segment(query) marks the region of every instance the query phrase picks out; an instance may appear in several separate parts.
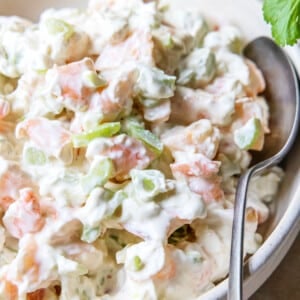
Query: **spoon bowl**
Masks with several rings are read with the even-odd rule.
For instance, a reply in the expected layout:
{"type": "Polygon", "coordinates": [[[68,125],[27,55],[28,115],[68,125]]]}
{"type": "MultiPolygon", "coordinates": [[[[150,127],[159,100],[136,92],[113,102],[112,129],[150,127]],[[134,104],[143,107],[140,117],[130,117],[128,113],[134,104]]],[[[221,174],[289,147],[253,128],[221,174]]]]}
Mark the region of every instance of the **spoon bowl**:
{"type": "Polygon", "coordinates": [[[256,152],[252,152],[253,158],[251,167],[241,175],[238,183],[235,201],[234,214],[232,229],[232,235],[230,261],[228,297],[229,300],[239,300],[243,299],[243,256],[244,224],[247,192],[249,183],[251,176],[260,172],[266,168],[279,163],[288,153],[295,140],[300,121],[299,102],[299,82],[293,66],[282,49],[278,46],[270,39],[266,37],[261,37],[254,40],[245,47],[244,51],[244,55],[256,63],[258,67],[262,72],[266,82],[266,88],[264,94],[268,102],[270,110],[270,120],[269,125],[271,133],[266,136],[264,147],[262,151],[256,152]]]}

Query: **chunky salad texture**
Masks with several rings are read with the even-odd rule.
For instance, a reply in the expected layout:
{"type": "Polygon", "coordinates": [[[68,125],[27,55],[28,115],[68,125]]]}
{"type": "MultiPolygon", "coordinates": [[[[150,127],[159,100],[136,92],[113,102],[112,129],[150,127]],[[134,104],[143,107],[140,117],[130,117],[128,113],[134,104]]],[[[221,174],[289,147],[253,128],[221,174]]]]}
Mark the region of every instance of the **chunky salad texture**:
{"type": "MultiPolygon", "coordinates": [[[[213,25],[206,21],[197,10],[177,10],[161,1],[144,3],[140,0],[91,0],[86,9],[49,9],[42,14],[37,24],[18,17],[0,17],[0,299],[102,300],[168,300],[195,299],[227,275],[234,199],[239,174],[249,166],[251,159],[250,150],[259,151],[263,148],[265,134],[269,133],[268,123],[269,115],[267,100],[258,95],[266,88],[263,76],[255,64],[241,55],[243,41],[239,29],[227,24],[213,25]]],[[[252,180],[246,209],[245,255],[254,253],[262,242],[262,237],[256,230],[269,217],[268,204],[276,193],[282,174],[280,169],[274,168],[252,180]]]]}

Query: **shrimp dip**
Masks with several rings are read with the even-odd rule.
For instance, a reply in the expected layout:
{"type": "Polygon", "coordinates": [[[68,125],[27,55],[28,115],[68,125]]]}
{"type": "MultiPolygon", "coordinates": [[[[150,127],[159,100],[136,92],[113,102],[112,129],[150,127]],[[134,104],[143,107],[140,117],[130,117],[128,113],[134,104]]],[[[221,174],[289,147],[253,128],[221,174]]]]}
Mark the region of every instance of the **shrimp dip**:
{"type": "MultiPolygon", "coordinates": [[[[243,38],[239,29],[229,24],[214,24],[195,10],[177,9],[165,1],[119,0],[90,0],[86,9],[48,9],[42,13],[38,23],[14,16],[0,18],[0,300],[194,300],[228,275],[234,200],[238,178],[251,162],[250,150],[259,151],[263,149],[265,135],[269,133],[269,116],[268,101],[261,94],[265,88],[264,78],[255,64],[242,56],[243,38]]],[[[257,227],[268,219],[269,212],[268,203],[273,199],[283,174],[280,168],[275,167],[252,179],[247,199],[244,254],[253,254],[264,241],[257,227]]]]}

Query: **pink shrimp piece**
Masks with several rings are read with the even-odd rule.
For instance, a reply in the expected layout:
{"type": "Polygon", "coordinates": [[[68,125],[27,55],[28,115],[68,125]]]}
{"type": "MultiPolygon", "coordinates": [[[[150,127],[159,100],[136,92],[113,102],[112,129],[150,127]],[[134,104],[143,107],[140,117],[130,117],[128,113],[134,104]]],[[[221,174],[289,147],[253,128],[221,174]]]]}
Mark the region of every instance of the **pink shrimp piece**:
{"type": "Polygon", "coordinates": [[[89,100],[91,96],[96,90],[84,84],[83,74],[87,71],[91,71],[95,72],[93,61],[91,59],[85,58],[85,59],[65,65],[57,67],[58,79],[59,85],[61,89],[61,93],[63,97],[62,101],[67,108],[72,110],[79,111],[84,110],[88,108],[89,100]]]}
{"type": "Polygon", "coordinates": [[[19,194],[19,190],[27,187],[31,187],[34,185],[33,184],[27,175],[23,171],[19,169],[19,167],[15,165],[10,165],[6,171],[0,177],[0,208],[1,208],[5,211],[7,210],[9,206],[13,203],[18,196],[19,194]]]}
{"type": "Polygon", "coordinates": [[[214,79],[212,83],[211,83],[205,87],[205,91],[214,95],[221,95],[227,92],[228,92],[228,87],[230,87],[230,83],[232,83],[234,82],[231,77],[229,77],[225,75],[226,76],[220,76],[214,79]]]}
{"type": "Polygon", "coordinates": [[[187,127],[178,126],[171,129],[165,132],[161,137],[162,141],[171,151],[173,155],[176,151],[192,153],[200,153],[209,158],[209,159],[213,159],[217,152],[219,146],[220,138],[220,133],[218,129],[212,125],[210,121],[206,119],[203,119],[193,123],[187,127]]]}
{"type": "Polygon", "coordinates": [[[17,138],[27,137],[28,138],[35,143],[36,146],[49,155],[53,155],[55,157],[59,157],[63,149],[66,145],[70,144],[71,139],[71,135],[69,131],[65,129],[60,121],[55,121],[40,117],[35,118],[30,118],[25,120],[17,125],[16,132],[17,138]]]}
{"type": "Polygon", "coordinates": [[[127,114],[131,111],[132,105],[132,97],[134,93],[134,86],[136,82],[136,78],[137,76],[136,71],[132,69],[128,69],[123,72],[118,76],[114,79],[110,81],[108,86],[100,93],[94,94],[92,98],[90,103],[88,112],[97,112],[103,115],[103,121],[113,121],[118,117],[123,114],[127,114]]]}
{"type": "Polygon", "coordinates": [[[192,191],[202,196],[204,201],[207,203],[218,202],[222,201],[224,198],[224,192],[221,187],[221,181],[219,177],[215,175],[215,177],[207,179],[202,177],[192,177],[188,178],[188,183],[191,190],[192,191]]]}
{"type": "Polygon", "coordinates": [[[30,281],[33,282],[37,282],[40,274],[40,264],[37,260],[38,245],[37,245],[36,241],[32,238],[30,238],[30,243],[26,243],[23,248],[23,253],[22,262],[23,262],[22,266],[20,266],[18,277],[26,274],[30,275],[30,281]]]}
{"type": "Polygon", "coordinates": [[[202,176],[206,178],[209,178],[216,175],[219,172],[220,162],[211,160],[199,153],[200,154],[197,154],[193,155],[193,160],[191,161],[176,162],[172,164],[171,165],[171,169],[174,175],[177,172],[184,174],[187,176],[202,176]]]}
{"type": "Polygon", "coordinates": [[[44,225],[45,221],[41,214],[39,202],[37,198],[33,192],[31,188],[28,188],[20,190],[20,197],[14,203],[10,205],[3,218],[3,222],[6,228],[12,236],[19,239],[27,233],[34,233],[40,231],[44,225]]]}
{"type": "Polygon", "coordinates": [[[236,118],[235,122],[240,122],[242,126],[243,125],[252,118],[258,118],[261,122],[265,133],[269,133],[270,131],[268,124],[269,118],[269,114],[266,102],[265,102],[264,98],[260,97],[256,97],[258,98],[244,98],[240,99],[236,102],[235,109],[235,114],[236,118]]]}
{"type": "Polygon", "coordinates": [[[248,67],[250,75],[250,82],[249,86],[246,87],[246,92],[247,96],[252,97],[254,97],[265,90],[266,84],[263,76],[261,72],[257,67],[255,63],[247,59],[245,59],[245,61],[248,67]]]}
{"type": "Polygon", "coordinates": [[[126,135],[120,135],[115,137],[108,139],[99,142],[99,145],[95,144],[94,149],[90,148],[87,152],[87,156],[92,158],[95,155],[102,155],[111,158],[113,162],[115,169],[115,180],[120,181],[127,179],[129,175],[130,170],[134,168],[142,169],[148,166],[148,165],[154,157],[145,147],[140,141],[126,135]]]}
{"type": "Polygon", "coordinates": [[[151,33],[140,30],[132,33],[127,39],[120,43],[112,45],[107,45],[103,50],[97,60],[95,64],[97,70],[101,70],[117,68],[126,62],[132,61],[141,62],[152,65],[154,65],[153,54],[152,56],[153,49],[153,45],[151,33]]]}
{"type": "Polygon", "coordinates": [[[8,102],[2,99],[0,99],[0,120],[4,118],[9,114],[10,110],[10,106],[8,102]]]}
{"type": "Polygon", "coordinates": [[[175,94],[171,99],[171,110],[170,121],[177,124],[188,125],[196,121],[201,119],[205,119],[209,118],[209,113],[207,109],[207,103],[212,103],[213,96],[209,94],[199,90],[195,90],[188,88],[180,87],[176,89],[175,94]]]}
{"type": "Polygon", "coordinates": [[[165,263],[162,269],[152,277],[155,280],[161,281],[162,280],[169,280],[175,277],[177,272],[176,263],[172,256],[172,248],[167,246],[165,249],[165,263]]]}
{"type": "Polygon", "coordinates": [[[18,290],[17,286],[10,281],[5,277],[4,278],[0,278],[0,283],[3,283],[4,287],[4,295],[1,296],[3,296],[8,300],[18,300],[18,290]]]}

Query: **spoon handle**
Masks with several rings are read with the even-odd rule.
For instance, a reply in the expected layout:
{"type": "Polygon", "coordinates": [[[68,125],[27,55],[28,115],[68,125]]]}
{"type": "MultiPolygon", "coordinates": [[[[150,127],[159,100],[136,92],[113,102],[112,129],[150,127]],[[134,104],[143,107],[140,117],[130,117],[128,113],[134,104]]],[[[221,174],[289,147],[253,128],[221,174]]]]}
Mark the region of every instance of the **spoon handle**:
{"type": "Polygon", "coordinates": [[[227,297],[228,300],[243,300],[243,255],[244,234],[245,214],[247,194],[248,186],[253,170],[249,169],[243,173],[239,179],[236,194],[235,201],[233,222],[232,229],[231,250],[230,257],[229,280],[229,285],[227,297]]]}

